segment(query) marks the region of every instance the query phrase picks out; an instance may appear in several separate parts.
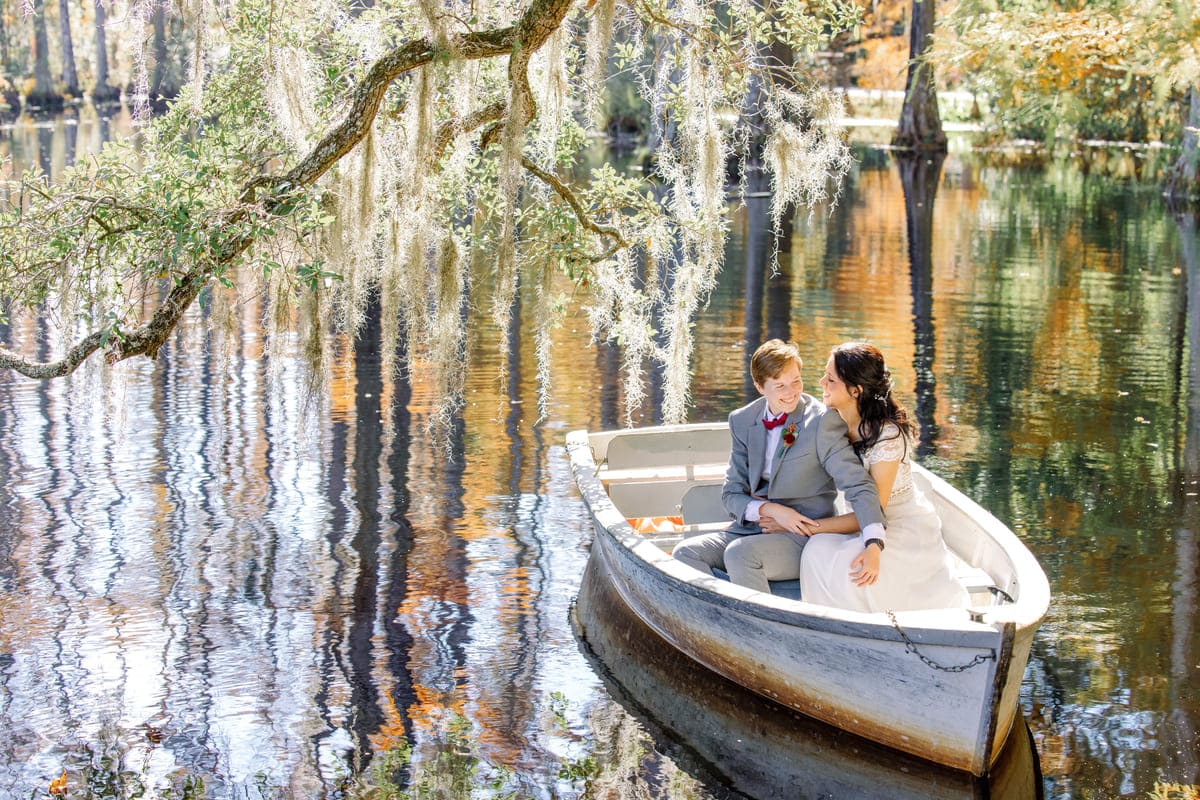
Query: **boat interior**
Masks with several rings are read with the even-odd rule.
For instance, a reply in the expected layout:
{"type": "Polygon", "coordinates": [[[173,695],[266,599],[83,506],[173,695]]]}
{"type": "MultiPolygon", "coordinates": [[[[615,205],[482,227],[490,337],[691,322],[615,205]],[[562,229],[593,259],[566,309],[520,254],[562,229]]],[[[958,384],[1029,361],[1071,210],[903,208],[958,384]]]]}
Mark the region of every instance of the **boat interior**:
{"type": "MultiPolygon", "coordinates": [[[[721,489],[731,446],[726,425],[686,425],[648,429],[595,433],[588,435],[597,473],[614,505],[638,533],[668,554],[682,538],[725,528],[730,520],[721,502],[721,489]]],[[[922,470],[914,470],[914,478],[938,509],[943,521],[943,534],[956,562],[956,576],[969,593],[971,609],[1014,602],[1019,590],[1014,565],[977,517],[978,508],[963,508],[962,498],[946,497],[944,483],[922,470]]],[[[771,582],[772,594],[800,600],[799,580],[771,582]]]]}

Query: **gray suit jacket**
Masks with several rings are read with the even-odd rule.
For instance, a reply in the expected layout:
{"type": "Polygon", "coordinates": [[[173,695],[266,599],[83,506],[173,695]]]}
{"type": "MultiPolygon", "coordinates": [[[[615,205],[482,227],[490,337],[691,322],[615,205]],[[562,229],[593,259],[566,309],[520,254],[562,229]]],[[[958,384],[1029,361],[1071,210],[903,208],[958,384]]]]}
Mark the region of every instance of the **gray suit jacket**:
{"type": "Polygon", "coordinates": [[[855,454],[847,435],[847,428],[840,416],[809,395],[804,394],[796,410],[789,415],[787,425],[796,424],[796,441],[774,462],[771,478],[764,491],[755,494],[761,488],[767,433],[762,421],[768,404],[762,397],[728,415],[732,447],[722,493],[722,503],[735,521],[727,531],[741,534],[762,533],[758,522],[745,520],[746,507],[757,496],[786,505],[814,519],[836,515],[835,498],[840,488],[863,527],[874,522],[886,524],[874,481],[855,454]]]}

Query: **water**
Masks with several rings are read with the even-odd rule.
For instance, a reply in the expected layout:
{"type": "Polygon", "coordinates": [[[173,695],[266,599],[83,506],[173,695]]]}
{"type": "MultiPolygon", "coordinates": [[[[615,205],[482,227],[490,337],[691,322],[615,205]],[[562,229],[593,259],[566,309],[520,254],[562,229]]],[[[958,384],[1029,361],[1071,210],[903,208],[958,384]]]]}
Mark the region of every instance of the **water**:
{"type": "MultiPolygon", "coordinates": [[[[888,354],[901,396],[922,422],[922,460],[1012,526],[1047,569],[1054,600],[1036,639],[1020,702],[1040,758],[1016,750],[1004,775],[982,784],[871,750],[662,659],[628,661],[612,644],[582,647],[570,622],[592,538],[562,448],[566,430],[620,425],[619,353],[590,344],[582,315],[556,330],[550,415],[539,422],[533,337],[502,357],[503,334],[478,319],[467,370],[468,401],[452,431],[452,460],[424,427],[436,404],[418,369],[412,381],[382,381],[373,330],[349,343],[325,392],[309,395],[298,358],[266,360],[252,307],[236,332],[191,325],[176,334],[155,363],[142,359],[44,384],[0,376],[0,797],[28,797],[65,771],[73,789],[98,796],[337,797],[354,793],[357,773],[441,796],[581,797],[764,797],[783,786],[794,796],[857,796],[854,775],[933,796],[1019,796],[1032,779],[1052,798],[1144,797],[1160,782],[1200,784],[1200,650],[1197,645],[1200,543],[1200,247],[1193,224],[1169,215],[1155,190],[1103,177],[1093,161],[1040,170],[965,151],[906,173],[882,151],[865,149],[838,205],[795,218],[791,237],[776,243],[764,226],[764,198],[735,213],[727,270],[696,325],[692,421],[720,419],[751,392],[746,357],[769,334],[800,341],[811,388],[831,346],[849,338],[870,338],[888,354]],[[763,270],[778,245],[779,270],[763,270]]],[[[93,145],[91,120],[0,130],[0,152],[53,173],[93,145]]],[[[511,334],[533,330],[532,296],[524,297],[511,334]]],[[[653,388],[637,424],[656,423],[653,388]]],[[[613,619],[614,636],[633,636],[633,622],[613,619]]]]}

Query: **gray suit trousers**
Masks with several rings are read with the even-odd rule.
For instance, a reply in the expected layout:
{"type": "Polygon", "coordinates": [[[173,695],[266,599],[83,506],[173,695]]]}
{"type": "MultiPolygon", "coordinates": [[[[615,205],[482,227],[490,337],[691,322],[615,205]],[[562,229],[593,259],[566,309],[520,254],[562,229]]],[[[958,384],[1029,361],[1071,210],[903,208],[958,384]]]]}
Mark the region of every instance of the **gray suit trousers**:
{"type": "Polygon", "coordinates": [[[752,534],[748,535],[720,531],[684,539],[674,548],[673,557],[706,574],[711,574],[712,569],[724,569],[733,583],[769,593],[769,581],[798,579],[800,572],[800,559],[807,537],[793,533],[752,534]]]}

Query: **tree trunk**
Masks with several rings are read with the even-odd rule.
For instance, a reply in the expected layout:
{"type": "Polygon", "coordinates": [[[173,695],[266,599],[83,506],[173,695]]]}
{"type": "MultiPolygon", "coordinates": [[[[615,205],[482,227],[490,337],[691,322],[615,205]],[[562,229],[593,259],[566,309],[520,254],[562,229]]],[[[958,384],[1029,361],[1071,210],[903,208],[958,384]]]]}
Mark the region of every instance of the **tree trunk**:
{"type": "Polygon", "coordinates": [[[173,97],[179,92],[171,88],[167,73],[168,61],[166,8],[164,3],[155,3],[153,15],[153,38],[154,68],[149,89],[151,103],[160,103],[164,100],[173,97]]]}
{"type": "Polygon", "coordinates": [[[6,79],[9,74],[10,62],[9,34],[8,29],[5,24],[5,15],[0,12],[0,78],[6,79]]]}
{"type": "Polygon", "coordinates": [[[80,97],[79,84],[75,61],[72,35],[70,25],[70,0],[59,0],[60,32],[62,67],[61,77],[64,93],[70,97],[80,97]]]}
{"type": "Polygon", "coordinates": [[[790,341],[792,309],[790,261],[778,258],[779,254],[790,252],[794,208],[790,206],[782,215],[778,231],[774,227],[771,215],[770,177],[760,168],[753,168],[746,177],[746,232],[744,249],[745,289],[746,298],[744,306],[745,328],[744,338],[747,350],[747,388],[752,394],[755,390],[748,371],[749,357],[762,341],[777,338],[790,341]]]}
{"type": "Polygon", "coordinates": [[[96,65],[95,84],[92,90],[92,99],[95,104],[102,104],[116,102],[119,98],[120,93],[117,87],[109,85],[109,69],[107,53],[105,0],[94,0],[94,18],[96,57],[96,65]]]}
{"type": "Polygon", "coordinates": [[[945,155],[939,152],[925,154],[903,153],[897,159],[904,196],[913,306],[914,334],[915,414],[919,428],[918,456],[936,454],[937,427],[936,422],[936,382],[934,370],[936,340],[933,315],[933,275],[932,252],[934,205],[945,155]]]}
{"type": "Polygon", "coordinates": [[[17,72],[10,69],[12,65],[10,64],[11,52],[9,45],[9,31],[4,22],[4,14],[0,12],[0,116],[7,114],[14,114],[20,110],[20,98],[12,78],[17,72]]]}
{"type": "Polygon", "coordinates": [[[1189,113],[1182,144],[1182,150],[1169,179],[1167,194],[1169,202],[1172,206],[1182,206],[1200,200],[1200,87],[1192,87],[1189,92],[1189,113]]]}
{"type": "Polygon", "coordinates": [[[63,96],[56,91],[51,78],[48,51],[48,39],[45,18],[45,0],[31,0],[30,5],[31,11],[30,15],[34,30],[33,48],[34,66],[34,85],[25,99],[28,108],[43,110],[52,110],[61,109],[63,105],[63,96]]]}
{"type": "Polygon", "coordinates": [[[938,109],[935,81],[932,63],[926,58],[935,25],[935,0],[914,0],[910,25],[910,52],[904,102],[897,131],[892,143],[897,148],[919,152],[945,152],[947,147],[938,109]]]}

